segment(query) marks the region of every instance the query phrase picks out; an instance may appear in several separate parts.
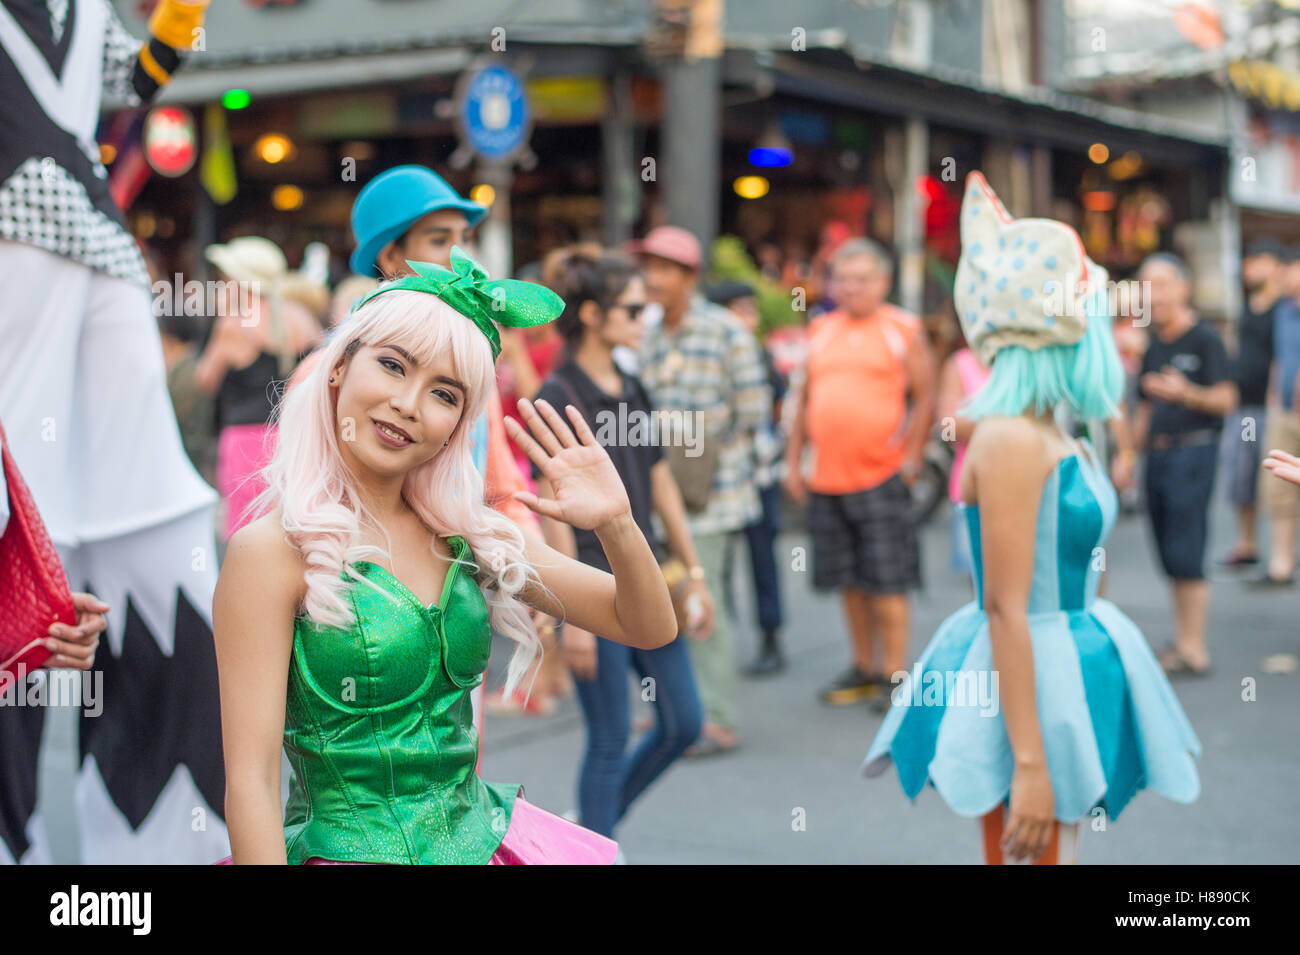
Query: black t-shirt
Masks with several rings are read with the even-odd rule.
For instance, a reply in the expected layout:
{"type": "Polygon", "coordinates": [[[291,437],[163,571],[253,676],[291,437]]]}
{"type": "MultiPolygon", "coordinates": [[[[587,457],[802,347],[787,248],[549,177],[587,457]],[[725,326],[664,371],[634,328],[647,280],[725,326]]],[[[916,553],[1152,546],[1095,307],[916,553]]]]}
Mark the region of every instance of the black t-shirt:
{"type": "MultiPolygon", "coordinates": [[[[1217,333],[1207,323],[1199,322],[1173,342],[1163,342],[1157,334],[1153,334],[1143,360],[1142,373],[1157,372],[1167,365],[1179,370],[1195,385],[1208,387],[1230,378],[1227,352],[1217,333]]],[[[1150,436],[1165,434],[1178,435],[1205,429],[1220,430],[1224,421],[1221,417],[1194,411],[1184,405],[1155,399],[1139,384],[1140,398],[1153,402],[1150,436]]]]}
{"type": "MultiPolygon", "coordinates": [[[[650,471],[662,456],[662,450],[652,439],[651,419],[652,409],[648,395],[638,378],[619,371],[623,382],[623,395],[613,396],[604,391],[571,359],[550,373],[536,397],[547,401],[567,419],[563,409],[568,404],[575,405],[609,455],[627,490],[633,518],[653,548],[659,553],[651,527],[652,500],[650,471]]],[[[574,528],[578,560],[607,571],[610,567],[595,532],[574,528]]],[[[532,471],[535,479],[541,474],[534,464],[532,471]]]]}
{"type": "Polygon", "coordinates": [[[1240,402],[1242,406],[1265,405],[1271,363],[1274,357],[1274,327],[1278,301],[1274,303],[1262,312],[1256,312],[1247,305],[1239,324],[1239,350],[1234,369],[1234,378],[1240,391],[1240,402]]]}

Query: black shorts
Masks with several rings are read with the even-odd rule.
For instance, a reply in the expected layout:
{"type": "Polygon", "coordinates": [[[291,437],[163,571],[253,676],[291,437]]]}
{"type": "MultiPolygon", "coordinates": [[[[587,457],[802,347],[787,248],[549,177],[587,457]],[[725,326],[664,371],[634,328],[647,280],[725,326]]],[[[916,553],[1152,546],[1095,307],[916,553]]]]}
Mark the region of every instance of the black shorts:
{"type": "Polygon", "coordinates": [[[878,593],[902,593],[920,587],[920,565],[917,529],[910,519],[911,493],[901,477],[896,475],[875,488],[843,495],[811,494],[808,519],[813,546],[813,585],[817,590],[833,590],[854,587],[878,593]]]}
{"type": "Polygon", "coordinates": [[[1203,561],[1208,531],[1208,516],[1218,457],[1217,444],[1203,445],[1152,452],[1147,456],[1144,480],[1147,507],[1157,550],[1165,573],[1175,580],[1196,580],[1204,578],[1203,561]]]}

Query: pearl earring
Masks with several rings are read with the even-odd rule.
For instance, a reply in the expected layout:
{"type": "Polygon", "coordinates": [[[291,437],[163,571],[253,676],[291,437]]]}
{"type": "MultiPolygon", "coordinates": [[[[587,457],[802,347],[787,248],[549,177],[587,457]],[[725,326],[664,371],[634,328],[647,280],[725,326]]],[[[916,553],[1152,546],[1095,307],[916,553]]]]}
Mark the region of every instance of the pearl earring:
{"type": "Polygon", "coordinates": [[[335,380],[335,379],[332,375],[329,379],[329,383],[333,383],[335,380]]]}
{"type": "Polygon", "coordinates": [[[449,442],[449,440],[446,441],[445,440],[443,445],[444,447],[448,446],[449,442]]]}

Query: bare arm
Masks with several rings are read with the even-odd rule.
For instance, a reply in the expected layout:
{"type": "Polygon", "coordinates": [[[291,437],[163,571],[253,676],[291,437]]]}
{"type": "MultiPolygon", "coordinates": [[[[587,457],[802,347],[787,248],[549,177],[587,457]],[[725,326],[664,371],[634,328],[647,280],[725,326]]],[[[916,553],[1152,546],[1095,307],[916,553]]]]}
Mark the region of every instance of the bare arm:
{"type": "Polygon", "coordinates": [[[652,505],[662,520],[670,552],[683,561],[692,572],[701,575],[692,577],[690,584],[704,610],[700,620],[689,624],[688,635],[695,639],[704,639],[713,633],[716,611],[690,532],[688,519],[680,491],[666,460],[661,459],[651,469],[652,505]]]}
{"type": "MultiPolygon", "coordinates": [[[[525,553],[549,594],[533,587],[526,587],[520,598],[532,607],[612,641],[640,649],[656,649],[673,641],[677,634],[676,618],[667,586],[650,546],[629,514],[594,529],[614,574],[594,568],[567,556],[533,537],[526,538],[525,553]]],[[[553,505],[557,502],[541,500],[539,505],[553,505]]]]}
{"type": "Polygon", "coordinates": [[[281,534],[277,512],[240,529],[231,539],[214,595],[213,626],[218,667],[226,778],[225,809],[234,863],[239,864],[286,864],[280,776],[287,685],[295,611],[304,589],[301,560],[281,534]]]}
{"type": "Polygon", "coordinates": [[[1037,462],[1044,457],[1041,438],[1012,419],[989,418],[969,448],[966,463],[974,480],[981,517],[981,544],[985,558],[984,601],[1008,734],[1018,764],[1042,762],[1043,750],[1034,693],[1033,657],[1027,617],[1028,599],[1033,577],[1034,553],[1024,542],[1033,540],[1043,485],[1048,471],[1037,462]],[[1017,461],[1021,466],[1007,468],[1006,461],[1017,461]]]}
{"type": "Polygon", "coordinates": [[[930,435],[934,420],[935,398],[935,375],[933,354],[925,330],[918,330],[906,358],[906,367],[913,404],[913,410],[904,441],[904,455],[906,461],[919,461],[930,435]]]}
{"type": "Polygon", "coordinates": [[[1148,400],[1140,400],[1134,418],[1132,433],[1133,447],[1140,451],[1145,449],[1148,443],[1153,412],[1153,404],[1148,400]]]}
{"type": "Polygon", "coordinates": [[[1004,841],[1013,857],[1041,855],[1051,834],[1054,806],[1037,708],[1033,649],[1027,611],[1034,566],[1033,540],[1042,490],[1051,466],[1041,436],[1027,420],[1016,418],[984,418],[969,447],[965,466],[972,474],[981,515],[981,540],[985,570],[983,597],[1002,712],[1015,761],[1011,813],[1004,841]]]}
{"type": "Polygon", "coordinates": [[[1138,449],[1133,426],[1130,422],[1126,402],[1122,400],[1118,403],[1118,414],[1107,421],[1112,437],[1115,443],[1117,455],[1134,456],[1138,449]]]}
{"type": "Polygon", "coordinates": [[[1229,380],[1222,380],[1211,386],[1199,386],[1189,383],[1188,390],[1183,402],[1188,408],[1203,414],[1222,417],[1232,412],[1238,402],[1238,391],[1235,383],[1229,380]]]}
{"type": "Polygon", "coordinates": [[[788,494],[798,503],[804,496],[802,473],[802,463],[806,438],[806,416],[808,385],[806,367],[792,376],[790,388],[786,401],[790,416],[790,432],[787,440],[785,460],[786,465],[785,486],[788,494]]]}
{"type": "Polygon", "coordinates": [[[689,567],[699,566],[699,559],[690,534],[688,520],[680,492],[666,459],[661,459],[651,469],[651,483],[652,505],[662,520],[670,552],[678,557],[689,567]]]}

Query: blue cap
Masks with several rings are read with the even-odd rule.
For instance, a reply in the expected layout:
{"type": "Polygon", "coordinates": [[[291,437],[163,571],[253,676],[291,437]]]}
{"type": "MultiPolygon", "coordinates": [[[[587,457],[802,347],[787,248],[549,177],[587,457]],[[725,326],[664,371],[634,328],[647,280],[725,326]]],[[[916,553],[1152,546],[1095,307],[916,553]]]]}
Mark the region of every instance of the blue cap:
{"type": "Polygon", "coordinates": [[[403,165],[388,170],[371,180],[361,191],[353,205],[351,216],[352,227],[357,246],[350,260],[352,271],[362,275],[374,276],[378,256],[385,246],[398,238],[423,216],[435,210],[455,209],[464,213],[470,227],[476,225],[487,213],[486,207],[461,197],[440,175],[425,167],[417,165],[403,165]]]}

